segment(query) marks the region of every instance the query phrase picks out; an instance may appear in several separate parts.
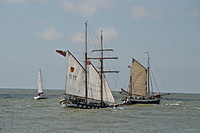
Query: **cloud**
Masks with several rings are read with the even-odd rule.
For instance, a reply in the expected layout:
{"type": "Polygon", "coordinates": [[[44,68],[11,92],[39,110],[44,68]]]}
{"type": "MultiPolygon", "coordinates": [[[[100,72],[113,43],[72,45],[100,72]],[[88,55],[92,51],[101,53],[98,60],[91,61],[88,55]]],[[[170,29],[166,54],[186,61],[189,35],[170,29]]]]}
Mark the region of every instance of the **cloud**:
{"type": "Polygon", "coordinates": [[[82,0],[81,2],[77,1],[79,2],[75,1],[78,3],[74,3],[76,2],[71,0],[67,0],[61,4],[61,8],[62,6],[67,12],[71,12],[77,14],[81,16],[91,16],[95,14],[96,14],[96,13],[99,9],[108,7],[110,4],[109,0],[97,0],[99,1],[93,0],[82,0]]]}
{"type": "Polygon", "coordinates": [[[56,28],[52,27],[47,29],[46,29],[41,32],[39,32],[35,31],[34,33],[36,37],[38,37],[42,38],[46,40],[58,40],[62,38],[63,36],[56,28]]]}
{"type": "Polygon", "coordinates": [[[51,0],[4,0],[2,1],[13,3],[19,3],[32,2],[44,2],[53,1],[51,0]]]}
{"type": "Polygon", "coordinates": [[[156,18],[164,18],[164,16],[161,12],[160,9],[156,8],[153,10],[148,9],[142,6],[133,6],[131,9],[131,16],[134,18],[147,18],[151,17],[156,18]]]}
{"type": "Polygon", "coordinates": [[[101,30],[104,38],[104,41],[110,41],[117,38],[119,35],[119,34],[115,28],[113,27],[100,27],[95,30],[97,32],[95,33],[100,35],[101,30]]]}
{"type": "MultiPolygon", "coordinates": [[[[106,41],[110,41],[117,38],[119,35],[119,34],[115,28],[113,27],[97,27],[99,28],[95,29],[95,33],[100,39],[101,30],[103,35],[104,41],[108,42],[106,41]]],[[[76,32],[78,33],[74,33],[71,37],[70,35],[70,41],[73,43],[83,43],[84,41],[85,36],[84,33],[76,32]]],[[[94,40],[96,42],[100,40],[94,40]]]]}
{"type": "Polygon", "coordinates": [[[149,17],[151,13],[150,10],[143,8],[145,7],[139,6],[133,6],[131,10],[131,14],[133,18],[142,18],[149,17]]]}
{"type": "Polygon", "coordinates": [[[84,41],[84,34],[79,32],[75,33],[70,37],[71,42],[74,43],[83,43],[84,41]]]}

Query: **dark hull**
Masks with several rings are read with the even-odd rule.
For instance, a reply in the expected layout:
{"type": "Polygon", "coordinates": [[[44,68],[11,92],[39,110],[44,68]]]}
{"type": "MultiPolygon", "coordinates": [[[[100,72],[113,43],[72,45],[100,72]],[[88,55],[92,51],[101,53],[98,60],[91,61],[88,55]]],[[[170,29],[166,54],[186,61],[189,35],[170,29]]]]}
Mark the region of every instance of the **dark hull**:
{"type": "Polygon", "coordinates": [[[88,104],[68,104],[65,106],[75,108],[88,109],[99,109],[99,106],[92,105],[88,104]]]}
{"type": "Polygon", "coordinates": [[[127,101],[125,101],[125,104],[159,104],[160,103],[160,99],[130,99],[127,101]]]}
{"type": "Polygon", "coordinates": [[[116,107],[119,105],[108,105],[106,104],[102,106],[100,103],[91,103],[91,104],[89,103],[85,104],[87,103],[79,102],[74,102],[73,100],[73,102],[69,100],[65,99],[62,99],[58,102],[64,107],[70,107],[74,108],[89,109],[96,109],[103,108],[112,107],[116,107]]]}
{"type": "Polygon", "coordinates": [[[40,99],[49,99],[46,97],[40,97],[42,98],[37,98],[40,99]]]}

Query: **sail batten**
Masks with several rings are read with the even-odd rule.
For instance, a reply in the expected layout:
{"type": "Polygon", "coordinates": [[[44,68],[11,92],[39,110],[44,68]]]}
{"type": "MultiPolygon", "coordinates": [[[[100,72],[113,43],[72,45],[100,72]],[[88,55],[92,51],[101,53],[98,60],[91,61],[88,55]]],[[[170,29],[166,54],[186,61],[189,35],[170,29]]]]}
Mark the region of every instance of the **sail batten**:
{"type": "Polygon", "coordinates": [[[130,88],[132,93],[131,95],[135,94],[134,95],[146,96],[147,94],[147,69],[142,65],[134,59],[132,59],[131,75],[131,84],[130,88]]]}

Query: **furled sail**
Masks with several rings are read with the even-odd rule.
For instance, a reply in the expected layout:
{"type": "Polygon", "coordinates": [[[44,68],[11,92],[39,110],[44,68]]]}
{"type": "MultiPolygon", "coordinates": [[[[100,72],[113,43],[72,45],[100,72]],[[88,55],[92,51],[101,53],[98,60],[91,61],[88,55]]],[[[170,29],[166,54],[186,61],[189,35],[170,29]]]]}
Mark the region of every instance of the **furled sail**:
{"type": "Polygon", "coordinates": [[[38,78],[38,93],[43,93],[43,89],[42,80],[41,69],[39,69],[38,78]]]}
{"type": "Polygon", "coordinates": [[[133,94],[142,96],[146,96],[147,94],[147,69],[142,65],[134,59],[132,59],[131,77],[131,81],[130,88],[132,93],[131,95],[133,94]]]}
{"type": "Polygon", "coordinates": [[[66,82],[65,93],[71,95],[76,96],[85,97],[85,70],[82,66],[72,54],[68,51],[68,54],[67,59],[68,57],[67,71],[66,82]]]}
{"type": "MultiPolygon", "coordinates": [[[[91,65],[93,64],[89,65],[89,81],[88,94],[88,98],[96,100],[101,100],[101,96],[100,87],[101,81],[99,73],[97,71],[93,65],[91,65]]],[[[115,101],[113,96],[111,92],[107,81],[105,76],[104,74],[103,90],[103,101],[105,102],[114,103],[115,101]]]]}

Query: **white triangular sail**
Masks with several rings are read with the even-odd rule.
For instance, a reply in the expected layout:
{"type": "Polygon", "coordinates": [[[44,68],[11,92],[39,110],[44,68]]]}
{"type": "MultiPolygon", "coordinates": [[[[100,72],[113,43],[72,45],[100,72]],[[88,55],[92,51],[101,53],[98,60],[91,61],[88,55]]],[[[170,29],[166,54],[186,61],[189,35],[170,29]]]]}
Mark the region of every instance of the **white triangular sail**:
{"type": "Polygon", "coordinates": [[[133,94],[142,96],[146,96],[147,94],[147,69],[142,65],[134,59],[132,60],[131,75],[131,81],[130,88],[132,93],[131,95],[133,94]]]}
{"type": "Polygon", "coordinates": [[[100,76],[96,69],[95,68],[91,63],[89,66],[89,70],[88,85],[88,98],[98,100],[102,99],[101,98],[100,95],[101,97],[100,88],[100,76]]]}
{"type": "Polygon", "coordinates": [[[38,91],[39,95],[41,93],[43,93],[43,87],[42,80],[41,69],[39,69],[38,78],[38,91]]]}
{"type": "Polygon", "coordinates": [[[103,92],[103,101],[113,103],[115,103],[115,100],[110,89],[108,82],[104,74],[104,79],[103,92]]]}
{"type": "Polygon", "coordinates": [[[65,93],[71,95],[76,96],[85,97],[85,71],[83,67],[82,66],[72,54],[68,51],[68,57],[67,55],[68,61],[66,81],[65,93]]]}
{"type": "MultiPolygon", "coordinates": [[[[91,65],[93,64],[89,65],[89,79],[88,84],[89,82],[88,89],[88,98],[96,100],[101,100],[101,96],[100,87],[101,81],[99,73],[97,71],[93,65],[91,65]]],[[[104,75],[103,90],[103,101],[105,102],[114,103],[115,101],[113,96],[111,92],[107,81],[105,76],[104,75]]]]}

